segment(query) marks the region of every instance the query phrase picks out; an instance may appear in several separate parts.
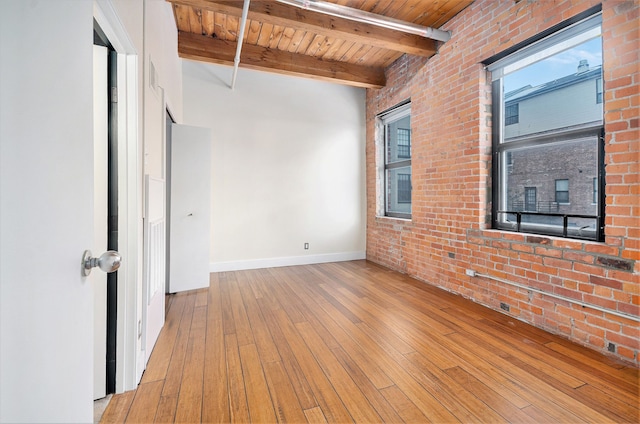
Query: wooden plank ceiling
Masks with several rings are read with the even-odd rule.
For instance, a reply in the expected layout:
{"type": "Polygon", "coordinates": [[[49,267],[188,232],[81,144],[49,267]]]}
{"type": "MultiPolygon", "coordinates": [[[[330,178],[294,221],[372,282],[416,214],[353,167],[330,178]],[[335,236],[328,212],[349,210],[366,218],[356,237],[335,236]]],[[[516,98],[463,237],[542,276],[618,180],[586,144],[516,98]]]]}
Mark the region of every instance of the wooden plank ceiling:
{"type": "MultiPolygon", "coordinates": [[[[323,80],[362,87],[377,88],[385,85],[384,69],[404,54],[428,57],[434,55],[440,42],[424,37],[332,16],[273,1],[251,0],[239,67],[323,80]]],[[[178,31],[178,50],[181,58],[233,66],[241,20],[243,1],[215,0],[167,0],[172,3],[178,31]]],[[[439,28],[474,0],[326,0],[329,2],[428,27],[439,28]]]]}

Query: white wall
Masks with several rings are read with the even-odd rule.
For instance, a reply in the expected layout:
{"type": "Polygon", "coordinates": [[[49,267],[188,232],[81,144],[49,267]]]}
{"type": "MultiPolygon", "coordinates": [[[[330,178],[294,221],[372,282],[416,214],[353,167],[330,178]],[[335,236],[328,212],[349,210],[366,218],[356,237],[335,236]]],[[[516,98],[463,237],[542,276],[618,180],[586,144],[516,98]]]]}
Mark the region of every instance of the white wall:
{"type": "Polygon", "coordinates": [[[285,265],[365,258],[366,199],[365,186],[365,90],[323,82],[240,69],[235,90],[229,88],[233,68],[187,61],[183,61],[184,124],[213,128],[212,167],[212,210],[211,271],[285,265]],[[309,243],[309,250],[304,250],[304,243],[309,243]]]}
{"type": "Polygon", "coordinates": [[[158,178],[164,178],[165,150],[164,142],[165,110],[168,108],[177,122],[182,120],[183,107],[182,90],[182,73],[180,61],[177,52],[177,32],[171,4],[163,0],[144,0],[144,73],[143,82],[144,104],[144,155],[145,173],[158,178]],[[151,62],[155,70],[156,90],[151,85],[151,62]]]}

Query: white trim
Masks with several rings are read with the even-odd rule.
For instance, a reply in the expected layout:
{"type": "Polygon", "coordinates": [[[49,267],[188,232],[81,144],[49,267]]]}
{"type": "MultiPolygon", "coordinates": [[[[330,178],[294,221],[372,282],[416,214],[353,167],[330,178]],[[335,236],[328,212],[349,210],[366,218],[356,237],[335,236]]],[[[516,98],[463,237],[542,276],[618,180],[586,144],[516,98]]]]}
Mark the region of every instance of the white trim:
{"type": "Polygon", "coordinates": [[[210,263],[210,272],[218,272],[233,271],[255,269],[302,265],[359,260],[366,259],[366,251],[356,251],[354,252],[349,252],[326,254],[301,256],[270,258],[240,261],[218,262],[210,263]]]}
{"type": "Polygon", "coordinates": [[[94,18],[117,53],[136,54],[135,48],[129,37],[127,32],[114,7],[111,0],[94,0],[94,18]]]}

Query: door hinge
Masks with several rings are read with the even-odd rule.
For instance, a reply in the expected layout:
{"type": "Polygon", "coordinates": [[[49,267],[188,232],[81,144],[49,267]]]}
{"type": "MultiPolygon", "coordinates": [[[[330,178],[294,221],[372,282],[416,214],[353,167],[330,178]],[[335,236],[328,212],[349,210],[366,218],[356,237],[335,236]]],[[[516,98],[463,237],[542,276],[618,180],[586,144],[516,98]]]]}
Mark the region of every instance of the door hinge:
{"type": "Polygon", "coordinates": [[[111,87],[111,102],[113,103],[117,103],[118,101],[118,96],[117,87],[111,87]]]}
{"type": "Polygon", "coordinates": [[[142,335],[142,322],[140,319],[138,322],[138,339],[140,339],[142,335]]]}

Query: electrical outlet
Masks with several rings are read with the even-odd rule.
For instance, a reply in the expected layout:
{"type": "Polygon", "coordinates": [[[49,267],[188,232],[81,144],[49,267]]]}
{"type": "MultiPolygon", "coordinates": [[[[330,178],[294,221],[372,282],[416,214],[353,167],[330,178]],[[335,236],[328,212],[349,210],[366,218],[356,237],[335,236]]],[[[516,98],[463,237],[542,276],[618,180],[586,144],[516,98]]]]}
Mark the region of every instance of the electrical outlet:
{"type": "Polygon", "coordinates": [[[309,250],[309,243],[304,243],[304,248],[305,250],[309,250]]]}
{"type": "Polygon", "coordinates": [[[470,269],[466,269],[465,272],[466,275],[471,277],[475,277],[476,273],[474,270],[470,269]]]}

